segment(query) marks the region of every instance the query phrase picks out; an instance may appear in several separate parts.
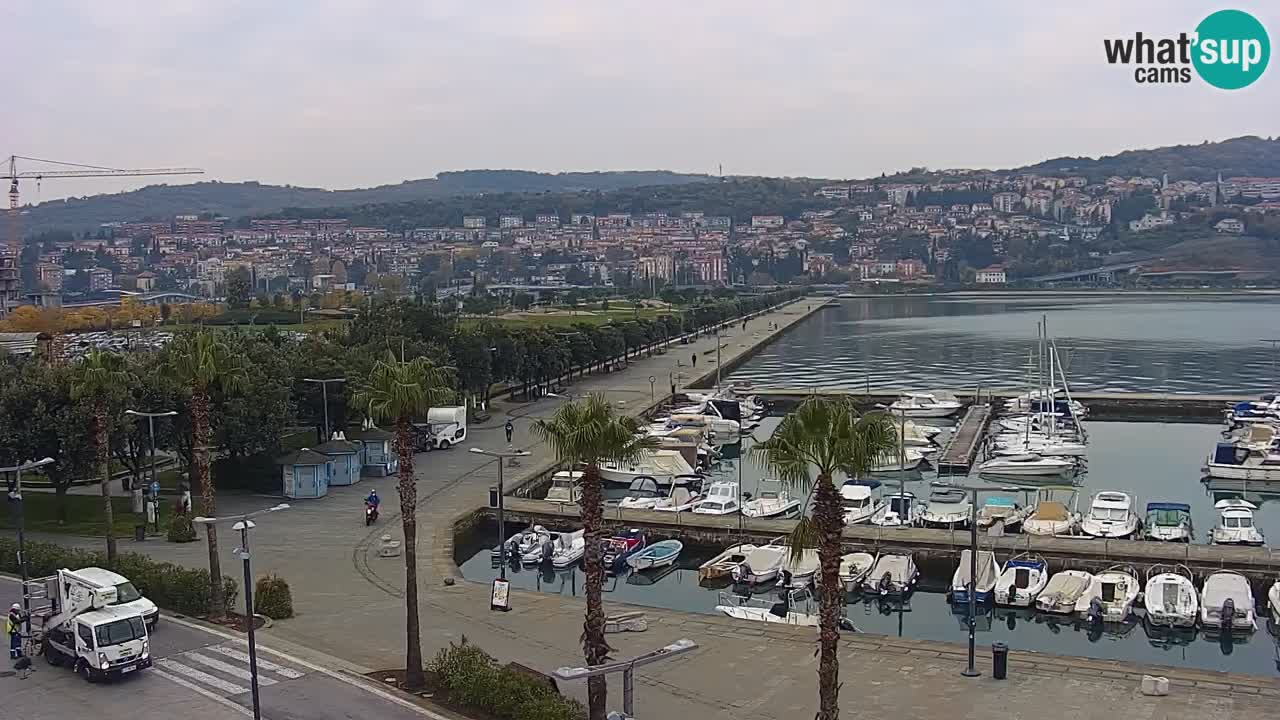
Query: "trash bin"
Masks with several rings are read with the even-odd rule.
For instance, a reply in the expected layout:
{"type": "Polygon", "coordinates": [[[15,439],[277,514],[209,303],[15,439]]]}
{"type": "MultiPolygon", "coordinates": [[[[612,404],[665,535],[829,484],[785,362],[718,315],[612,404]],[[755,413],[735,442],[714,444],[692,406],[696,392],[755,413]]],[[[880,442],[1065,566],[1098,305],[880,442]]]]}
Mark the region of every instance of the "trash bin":
{"type": "Polygon", "coordinates": [[[498,488],[495,486],[491,486],[489,489],[489,507],[494,508],[498,507],[498,488]]]}
{"type": "Polygon", "coordinates": [[[139,524],[135,526],[134,539],[139,542],[145,541],[146,537],[146,525],[142,524],[139,524]]]}
{"type": "Polygon", "coordinates": [[[1002,642],[995,642],[992,646],[993,670],[993,679],[1002,680],[1006,679],[1008,662],[1008,646],[1002,642]]]}

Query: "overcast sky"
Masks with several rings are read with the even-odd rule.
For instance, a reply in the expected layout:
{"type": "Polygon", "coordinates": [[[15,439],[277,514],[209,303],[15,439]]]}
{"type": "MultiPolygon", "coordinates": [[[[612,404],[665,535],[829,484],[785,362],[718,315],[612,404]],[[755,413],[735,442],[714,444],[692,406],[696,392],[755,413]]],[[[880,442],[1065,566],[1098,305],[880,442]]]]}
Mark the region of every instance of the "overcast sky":
{"type": "MultiPolygon", "coordinates": [[[[781,2],[700,0],[472,2],[373,0],[3,0],[0,40],[5,62],[0,155],[16,154],[121,167],[184,165],[204,167],[208,178],[341,188],[390,183],[466,168],[517,168],[538,170],[661,169],[789,176],[858,177],[920,165],[932,167],[1014,166],[1062,155],[1088,155],[1251,134],[1280,135],[1280,68],[1273,67],[1251,88],[1225,93],[1203,84],[1144,86],[1134,83],[1132,70],[1105,64],[1102,38],[1188,32],[1209,12],[1229,6],[1251,11],[1268,27],[1274,44],[1280,32],[1280,3],[1083,0],[1066,3],[971,0],[967,2],[781,2]]],[[[111,191],[143,183],[47,181],[39,199],[111,191]]],[[[37,200],[33,183],[24,188],[24,202],[37,200]]]]}

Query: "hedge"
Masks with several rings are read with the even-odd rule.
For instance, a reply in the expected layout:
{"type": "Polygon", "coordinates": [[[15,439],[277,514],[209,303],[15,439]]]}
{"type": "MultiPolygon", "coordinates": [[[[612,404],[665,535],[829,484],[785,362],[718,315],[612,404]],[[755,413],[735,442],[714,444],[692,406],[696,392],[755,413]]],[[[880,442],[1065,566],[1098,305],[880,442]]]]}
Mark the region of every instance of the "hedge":
{"type": "Polygon", "coordinates": [[[185,514],[178,514],[173,516],[170,520],[167,532],[167,540],[171,542],[179,543],[194,542],[197,538],[197,534],[191,517],[185,514]]]}
{"type": "MultiPolygon", "coordinates": [[[[161,607],[183,614],[195,616],[206,616],[210,614],[210,584],[208,570],[195,570],[164,562],[157,562],[137,553],[121,553],[112,569],[131,580],[138,591],[161,607]]],[[[33,577],[49,576],[64,568],[75,569],[92,566],[108,568],[103,553],[67,547],[49,543],[29,542],[25,544],[28,572],[33,577]]],[[[21,571],[17,562],[17,544],[14,538],[0,538],[0,571],[17,574],[21,571]]],[[[238,586],[232,578],[224,576],[226,611],[233,609],[239,592],[238,586]]]]}
{"type": "Polygon", "coordinates": [[[481,649],[464,640],[442,649],[428,666],[448,693],[450,701],[469,709],[489,714],[502,720],[584,720],[587,716],[586,708],[576,700],[563,697],[546,684],[527,674],[499,666],[495,660],[481,649]]]}
{"type": "Polygon", "coordinates": [[[254,592],[254,612],[275,619],[284,619],[294,617],[290,587],[287,582],[278,576],[274,575],[267,575],[256,580],[254,592]]]}

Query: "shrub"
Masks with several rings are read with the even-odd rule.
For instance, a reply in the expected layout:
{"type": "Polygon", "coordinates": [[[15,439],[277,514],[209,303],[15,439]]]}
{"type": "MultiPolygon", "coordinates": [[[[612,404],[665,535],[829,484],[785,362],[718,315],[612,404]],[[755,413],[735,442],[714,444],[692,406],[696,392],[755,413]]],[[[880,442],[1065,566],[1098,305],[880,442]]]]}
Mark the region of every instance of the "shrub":
{"type": "Polygon", "coordinates": [[[287,582],[278,576],[270,575],[260,578],[255,582],[254,597],[254,611],[273,619],[283,619],[293,617],[291,591],[287,582]]]}
{"type": "Polygon", "coordinates": [[[527,674],[499,666],[491,656],[465,640],[441,649],[429,666],[453,701],[468,708],[506,720],[583,720],[586,716],[586,709],[576,700],[564,698],[546,684],[527,674]]]}
{"type": "Polygon", "coordinates": [[[197,535],[194,524],[189,516],[184,514],[173,515],[170,521],[167,531],[167,538],[169,542],[181,543],[192,542],[197,539],[197,535]]]}

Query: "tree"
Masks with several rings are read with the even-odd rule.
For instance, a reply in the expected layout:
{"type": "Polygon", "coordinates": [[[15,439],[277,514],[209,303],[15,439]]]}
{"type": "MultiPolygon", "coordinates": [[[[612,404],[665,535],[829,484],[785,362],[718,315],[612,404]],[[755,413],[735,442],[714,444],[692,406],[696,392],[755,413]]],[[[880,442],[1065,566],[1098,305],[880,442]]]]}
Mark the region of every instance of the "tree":
{"type": "Polygon", "coordinates": [[[416,540],[416,517],[417,495],[413,464],[413,418],[426,414],[431,407],[448,401],[452,394],[447,370],[422,357],[407,361],[399,360],[388,350],[383,360],[379,361],[354,396],[355,406],[365,409],[375,420],[395,423],[395,447],[399,463],[397,488],[399,496],[404,540],[406,623],[406,686],[411,689],[421,688],[425,683],[419,622],[416,540]]]}
{"type": "MultiPolygon", "coordinates": [[[[819,588],[840,588],[838,574],[841,553],[842,511],[834,476],[839,470],[854,478],[864,476],[881,460],[890,457],[898,447],[896,433],[889,418],[879,413],[860,416],[848,399],[834,400],[814,397],[807,399],[785,419],[770,438],[752,447],[751,457],[784,483],[811,496],[814,503],[812,517],[802,517],[793,530],[789,543],[793,557],[798,559],[806,549],[817,547],[820,566],[819,588]],[[811,472],[816,468],[816,484],[811,479],[811,472]]],[[[819,636],[819,720],[838,720],[839,669],[838,650],[840,613],[843,606],[843,595],[837,592],[822,592],[820,596],[819,636]]]]}
{"type": "Polygon", "coordinates": [[[114,516],[111,497],[111,476],[109,434],[112,413],[108,409],[113,405],[118,405],[122,390],[129,385],[129,377],[124,358],[118,354],[94,350],[89,352],[83,360],[74,368],[71,389],[72,399],[79,402],[87,402],[92,409],[95,456],[100,476],[100,486],[104,510],[104,527],[108,565],[113,565],[116,558],[116,543],[113,531],[114,516]]]}
{"type": "MultiPolygon", "coordinates": [[[[654,438],[637,436],[641,426],[635,418],[616,415],[603,395],[594,394],[583,400],[570,402],[560,407],[549,420],[537,420],[533,426],[534,432],[553,449],[558,460],[566,464],[584,463],[586,467],[582,484],[581,512],[585,538],[586,608],[582,641],[587,666],[597,665],[607,661],[610,648],[605,637],[605,618],[602,601],[604,570],[601,548],[604,540],[603,513],[604,499],[600,465],[610,461],[622,463],[635,461],[648,449],[657,445],[654,438]]],[[[588,679],[589,720],[605,720],[608,687],[603,676],[588,679]]]]}
{"type": "MultiPolygon", "coordinates": [[[[210,395],[213,390],[236,391],[246,386],[246,372],[240,357],[234,354],[214,331],[203,330],[178,336],[166,349],[165,375],[186,387],[190,394],[192,460],[190,475],[192,482],[201,492],[200,514],[206,517],[216,517],[216,510],[209,454],[211,440],[210,395]]],[[[226,610],[217,544],[216,525],[205,524],[210,562],[211,594],[211,614],[219,619],[226,610]]]]}
{"type": "Polygon", "coordinates": [[[249,270],[244,266],[238,266],[227,273],[225,277],[225,288],[228,304],[233,308],[241,308],[248,307],[253,291],[249,270]]]}

